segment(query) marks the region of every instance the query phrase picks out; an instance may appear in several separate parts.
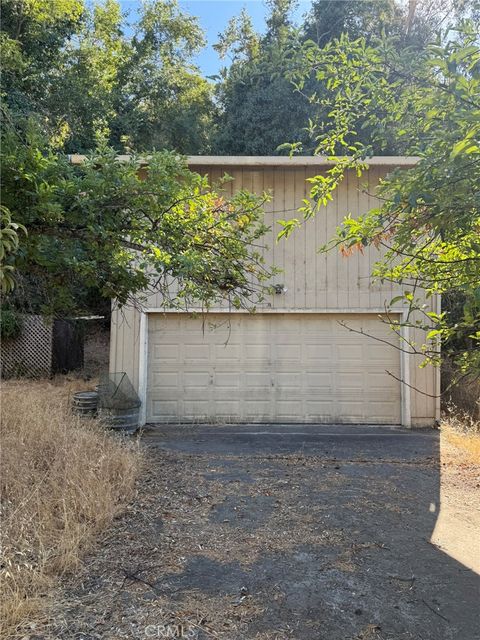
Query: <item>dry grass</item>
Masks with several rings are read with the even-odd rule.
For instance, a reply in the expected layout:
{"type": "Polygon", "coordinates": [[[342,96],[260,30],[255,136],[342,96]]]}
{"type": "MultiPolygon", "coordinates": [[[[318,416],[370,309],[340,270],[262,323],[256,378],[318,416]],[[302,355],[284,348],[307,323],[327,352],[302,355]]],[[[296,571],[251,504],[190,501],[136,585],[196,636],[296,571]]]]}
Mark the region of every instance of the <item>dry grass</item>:
{"type": "Polygon", "coordinates": [[[129,443],[103,431],[93,420],[83,420],[70,414],[70,395],[81,388],[79,381],[68,381],[64,378],[53,382],[10,382],[2,384],[1,465],[0,475],[2,534],[0,637],[11,638],[23,637],[27,625],[47,610],[49,602],[48,594],[59,576],[76,568],[82,555],[102,529],[106,527],[132,497],[142,458],[137,445],[129,443]]]}
{"type": "Polygon", "coordinates": [[[441,377],[442,375],[442,386],[444,390],[442,400],[443,408],[447,413],[460,412],[462,420],[466,416],[472,419],[479,429],[480,427],[480,377],[475,377],[463,378],[455,365],[446,359],[442,364],[441,377]],[[460,378],[460,382],[454,382],[460,378]]]}
{"type": "Polygon", "coordinates": [[[462,455],[466,462],[476,464],[480,464],[480,421],[474,419],[467,413],[463,413],[453,408],[445,413],[442,423],[442,434],[450,444],[454,446],[462,455]]]}

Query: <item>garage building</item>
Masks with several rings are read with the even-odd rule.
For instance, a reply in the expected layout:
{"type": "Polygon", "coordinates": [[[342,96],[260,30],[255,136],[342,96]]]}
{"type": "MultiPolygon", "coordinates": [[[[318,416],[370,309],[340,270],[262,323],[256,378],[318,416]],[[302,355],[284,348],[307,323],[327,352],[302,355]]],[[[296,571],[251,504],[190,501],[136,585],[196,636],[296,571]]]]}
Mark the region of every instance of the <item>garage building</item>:
{"type": "MultiPolygon", "coordinates": [[[[324,171],[329,161],[318,157],[198,157],[189,157],[190,168],[215,180],[227,173],[234,179],[225,186],[228,191],[242,188],[257,192],[272,191],[272,200],[265,206],[266,224],[271,225],[266,262],[283,270],[272,281],[280,291],[264,301],[255,314],[219,308],[204,316],[163,310],[161,295],[153,295],[142,312],[132,308],[113,311],[110,363],[110,371],[126,371],[142,399],[142,422],[323,423],[386,424],[410,426],[430,426],[439,416],[439,371],[433,367],[419,368],[421,359],[398,349],[399,340],[385,322],[385,308],[400,291],[388,283],[371,283],[371,268],[380,255],[374,247],[346,258],[335,251],[321,255],[317,249],[332,237],[345,214],[360,215],[376,205],[375,188],[382,176],[396,166],[411,167],[415,158],[379,157],[369,160],[369,169],[361,178],[350,172],[331,203],[315,217],[295,231],[289,239],[275,242],[279,227],[275,221],[293,217],[309,191],[308,178],[324,171]]],[[[388,312],[400,318],[406,310],[395,304],[388,312]]],[[[414,335],[403,335],[421,344],[425,336],[416,329],[414,335]]],[[[439,312],[439,299],[428,299],[429,309],[439,312]]]]}

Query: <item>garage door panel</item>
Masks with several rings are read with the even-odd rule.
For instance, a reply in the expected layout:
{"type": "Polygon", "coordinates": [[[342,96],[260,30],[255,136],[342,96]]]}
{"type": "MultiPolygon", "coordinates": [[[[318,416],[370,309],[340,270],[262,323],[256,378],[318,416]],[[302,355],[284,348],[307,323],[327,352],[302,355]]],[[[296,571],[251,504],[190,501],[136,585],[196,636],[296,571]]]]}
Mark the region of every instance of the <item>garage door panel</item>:
{"type": "Polygon", "coordinates": [[[277,372],[275,379],[276,380],[275,385],[278,389],[282,390],[295,389],[299,389],[302,387],[303,377],[303,373],[281,372],[277,372]]]}
{"type": "Polygon", "coordinates": [[[330,372],[321,373],[314,371],[305,371],[304,373],[308,386],[312,389],[318,389],[322,390],[331,388],[332,377],[330,372]]]}
{"type": "Polygon", "coordinates": [[[232,397],[238,397],[239,395],[234,389],[228,390],[224,389],[220,389],[215,392],[214,399],[215,406],[218,408],[218,406],[227,402],[235,402],[235,406],[237,407],[237,412],[240,405],[240,402],[231,400],[232,397]]]}
{"type": "Polygon", "coordinates": [[[209,371],[203,371],[199,372],[184,372],[182,378],[182,383],[185,388],[193,388],[198,387],[202,389],[208,388],[210,381],[211,377],[209,371]]]}
{"type": "Polygon", "coordinates": [[[217,399],[214,401],[215,411],[215,416],[221,418],[228,418],[237,416],[240,412],[240,405],[239,401],[230,400],[226,399],[223,401],[217,399]]]}
{"type": "Polygon", "coordinates": [[[258,401],[264,401],[270,404],[271,400],[271,387],[264,386],[266,387],[257,387],[259,388],[249,390],[248,394],[245,394],[244,397],[245,402],[249,402],[250,403],[258,401]]]}
{"type": "Polygon", "coordinates": [[[399,351],[374,342],[366,336],[350,332],[339,324],[339,320],[373,335],[396,339],[375,315],[353,316],[310,314],[239,315],[226,324],[223,317],[212,314],[208,327],[201,319],[178,314],[149,315],[147,399],[147,419],[151,421],[214,420],[286,422],[362,422],[399,424],[400,420],[400,384],[385,372],[386,368],[400,377],[399,351]]]}
{"type": "Polygon", "coordinates": [[[313,362],[324,361],[329,361],[333,359],[333,345],[321,343],[317,344],[313,342],[313,338],[310,338],[311,342],[305,342],[305,349],[306,361],[308,362],[315,361],[313,362]]]}
{"type": "Polygon", "coordinates": [[[207,361],[209,360],[210,352],[210,346],[207,344],[203,344],[197,345],[188,343],[184,345],[183,354],[183,361],[186,363],[195,363],[200,360],[207,361]]]}
{"type": "Polygon", "coordinates": [[[244,383],[246,387],[250,390],[259,387],[269,388],[271,385],[271,372],[262,372],[246,371],[244,375],[245,379],[244,383]]]}
{"type": "Polygon", "coordinates": [[[294,422],[298,421],[298,416],[303,414],[302,408],[302,404],[300,401],[288,400],[281,400],[276,403],[276,413],[280,420],[291,422],[290,421],[294,422]]]}
{"type": "Polygon", "coordinates": [[[209,416],[210,408],[210,404],[209,400],[204,398],[192,399],[184,398],[182,402],[178,404],[183,404],[183,409],[187,418],[194,419],[195,417],[202,418],[209,416]]]}
{"type": "Polygon", "coordinates": [[[192,402],[202,401],[209,402],[209,393],[207,393],[202,389],[198,387],[193,388],[186,388],[182,395],[182,400],[192,402]]]}
{"type": "Polygon", "coordinates": [[[271,404],[269,400],[261,399],[256,400],[250,399],[244,401],[243,407],[246,420],[256,421],[258,418],[263,417],[270,419],[271,413],[271,404]]]}
{"type": "Polygon", "coordinates": [[[388,423],[390,417],[394,408],[393,403],[383,403],[371,402],[368,406],[369,414],[375,416],[379,422],[384,422],[388,423]]]}
{"type": "Polygon", "coordinates": [[[174,372],[164,371],[160,369],[157,365],[152,372],[152,376],[153,382],[155,386],[177,386],[179,379],[179,372],[174,372]]]}
{"type": "Polygon", "coordinates": [[[179,354],[180,351],[179,346],[175,345],[160,344],[153,342],[152,349],[152,358],[154,362],[163,361],[161,362],[166,362],[170,361],[176,363],[178,362],[179,354]]]}
{"type": "Polygon", "coordinates": [[[364,357],[363,350],[363,345],[355,344],[337,344],[337,356],[338,360],[342,361],[353,362],[362,362],[364,357]]]}
{"type": "Polygon", "coordinates": [[[331,400],[319,399],[310,399],[305,402],[307,414],[312,416],[316,415],[325,417],[333,415],[333,404],[331,400]]]}
{"type": "Polygon", "coordinates": [[[258,344],[247,343],[244,347],[244,357],[249,361],[255,362],[262,361],[267,361],[272,359],[272,346],[263,342],[259,342],[258,344]]]}
{"type": "Polygon", "coordinates": [[[280,341],[277,343],[276,356],[277,360],[281,362],[286,362],[288,361],[298,363],[302,362],[302,344],[285,344],[285,342],[280,341]]]}
{"type": "Polygon", "coordinates": [[[350,393],[355,392],[358,394],[364,393],[365,389],[365,374],[356,373],[340,371],[337,371],[334,375],[334,383],[336,390],[345,389],[350,393]]]}
{"type": "Polygon", "coordinates": [[[241,346],[237,344],[226,345],[214,345],[214,352],[216,361],[221,363],[225,362],[229,362],[233,360],[239,360],[241,356],[241,346]]]}
{"type": "MultiPolygon", "coordinates": [[[[395,352],[395,348],[391,346],[387,345],[382,345],[374,344],[369,347],[368,352],[368,360],[374,362],[385,362],[385,350],[395,352]]],[[[395,344],[395,337],[392,333],[390,336],[386,336],[381,339],[388,339],[393,344],[395,344]]]]}
{"type": "Polygon", "coordinates": [[[168,399],[163,400],[159,398],[156,398],[151,401],[151,409],[154,415],[159,415],[167,417],[173,419],[178,415],[178,402],[174,400],[168,399]]]}
{"type": "MultiPolygon", "coordinates": [[[[369,373],[368,373],[370,384],[369,386],[373,389],[377,388],[375,387],[389,388],[395,391],[399,390],[398,389],[398,380],[397,380],[385,370],[387,367],[384,370],[380,371],[376,368],[370,367],[369,373]]],[[[391,371],[394,375],[399,374],[394,369],[391,371]]]]}
{"type": "Polygon", "coordinates": [[[221,389],[238,389],[240,385],[240,378],[238,374],[230,373],[226,373],[221,371],[215,370],[213,382],[216,388],[221,389]]]}

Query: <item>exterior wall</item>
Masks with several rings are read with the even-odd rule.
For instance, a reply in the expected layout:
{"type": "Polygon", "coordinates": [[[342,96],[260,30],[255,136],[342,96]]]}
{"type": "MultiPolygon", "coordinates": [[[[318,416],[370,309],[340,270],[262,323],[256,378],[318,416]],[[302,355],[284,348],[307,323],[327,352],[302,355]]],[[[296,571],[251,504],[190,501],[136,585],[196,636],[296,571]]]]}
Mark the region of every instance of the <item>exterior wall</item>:
{"type": "Polygon", "coordinates": [[[137,392],[139,391],[139,370],[141,349],[140,334],[141,313],[136,309],[129,307],[120,310],[115,307],[112,311],[109,368],[110,372],[126,372],[137,392]]]}
{"type": "MultiPolygon", "coordinates": [[[[358,252],[346,259],[334,250],[326,254],[318,254],[318,248],[334,235],[335,230],[346,214],[360,215],[376,205],[377,201],[373,194],[380,179],[389,170],[385,167],[373,166],[359,179],[354,172],[349,172],[333,200],[312,219],[303,224],[287,239],[277,243],[275,238],[280,229],[277,220],[300,217],[296,210],[308,196],[309,188],[308,178],[318,174],[325,168],[310,165],[280,166],[242,166],[230,164],[226,168],[216,165],[196,165],[191,168],[200,173],[209,175],[212,182],[227,173],[235,179],[225,185],[227,195],[234,190],[242,188],[259,193],[266,191],[272,192],[273,198],[265,207],[265,222],[272,227],[264,242],[268,247],[265,251],[266,263],[278,267],[283,271],[272,279],[272,283],[283,283],[287,289],[285,294],[270,296],[257,310],[264,312],[379,312],[401,291],[388,283],[372,285],[369,275],[373,264],[382,254],[373,247],[366,248],[363,256],[358,252]]],[[[139,361],[146,329],[141,327],[140,313],[132,309],[113,311],[110,370],[115,371],[126,371],[137,390],[139,385],[139,361]]],[[[422,369],[418,367],[421,358],[409,356],[409,364],[401,377],[413,387],[409,395],[412,423],[415,427],[431,424],[438,412],[436,396],[439,383],[439,372],[429,367],[422,369]]],[[[148,309],[162,311],[162,301],[160,295],[153,295],[148,302],[148,309]]],[[[420,345],[423,339],[418,330],[413,337],[420,345]]],[[[429,300],[430,306],[438,303],[434,300],[429,300]]]]}

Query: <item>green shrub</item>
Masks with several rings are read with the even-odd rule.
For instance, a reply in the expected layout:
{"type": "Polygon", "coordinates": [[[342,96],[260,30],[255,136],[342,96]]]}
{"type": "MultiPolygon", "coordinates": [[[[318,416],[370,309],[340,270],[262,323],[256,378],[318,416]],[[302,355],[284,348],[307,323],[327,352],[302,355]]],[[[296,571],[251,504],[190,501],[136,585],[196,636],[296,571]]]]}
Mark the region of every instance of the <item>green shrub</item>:
{"type": "Polygon", "coordinates": [[[8,307],[4,307],[0,314],[0,335],[2,340],[12,339],[18,336],[22,329],[23,323],[21,315],[14,310],[8,307]]]}

